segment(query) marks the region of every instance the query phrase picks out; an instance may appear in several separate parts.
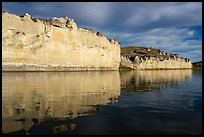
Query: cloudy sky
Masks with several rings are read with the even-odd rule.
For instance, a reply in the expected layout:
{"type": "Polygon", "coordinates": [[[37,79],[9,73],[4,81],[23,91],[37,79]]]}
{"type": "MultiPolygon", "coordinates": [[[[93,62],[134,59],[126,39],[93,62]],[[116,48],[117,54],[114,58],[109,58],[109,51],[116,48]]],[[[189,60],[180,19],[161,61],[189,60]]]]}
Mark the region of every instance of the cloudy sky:
{"type": "Polygon", "coordinates": [[[180,56],[190,58],[193,62],[202,60],[202,3],[198,2],[153,2],[155,3],[147,2],[78,2],[15,2],[4,2],[2,6],[2,11],[6,11],[10,13],[21,15],[27,12],[34,17],[42,17],[44,18],[61,17],[67,16],[74,19],[78,26],[79,27],[86,27],[93,28],[95,32],[101,31],[106,37],[118,39],[121,43],[121,47],[133,45],[138,46],[157,48],[161,49],[167,52],[180,54],[180,56]]]}

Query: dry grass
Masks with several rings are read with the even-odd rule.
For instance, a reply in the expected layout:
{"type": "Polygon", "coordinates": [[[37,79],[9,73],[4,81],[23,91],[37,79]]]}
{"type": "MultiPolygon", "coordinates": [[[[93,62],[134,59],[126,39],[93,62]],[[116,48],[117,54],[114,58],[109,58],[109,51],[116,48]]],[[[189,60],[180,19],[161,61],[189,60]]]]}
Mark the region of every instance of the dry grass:
{"type": "Polygon", "coordinates": [[[160,56],[164,56],[162,57],[166,56],[167,53],[159,49],[148,48],[144,47],[134,46],[127,46],[129,47],[125,47],[121,48],[121,55],[124,56],[133,56],[131,57],[137,56],[141,57],[142,56],[153,57],[160,56]],[[165,55],[160,55],[160,53],[165,53],[165,55]],[[147,50],[150,49],[149,51],[147,50]]]}

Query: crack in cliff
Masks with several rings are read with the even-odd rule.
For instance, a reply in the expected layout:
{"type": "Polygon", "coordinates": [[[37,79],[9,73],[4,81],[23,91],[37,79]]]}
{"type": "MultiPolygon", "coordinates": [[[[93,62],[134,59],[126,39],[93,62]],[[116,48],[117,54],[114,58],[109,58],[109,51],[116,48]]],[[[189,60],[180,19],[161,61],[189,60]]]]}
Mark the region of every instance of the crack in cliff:
{"type": "Polygon", "coordinates": [[[39,34],[37,34],[30,39],[36,39],[34,41],[24,46],[31,48],[29,49],[32,50],[34,52],[36,52],[36,50],[42,47],[43,43],[45,43],[49,41],[50,40],[46,41],[46,39],[41,38],[44,36],[45,36],[49,38],[50,38],[48,34],[51,30],[51,24],[49,24],[51,23],[47,24],[44,22],[43,21],[44,28],[44,32],[43,32],[39,34]],[[41,43],[38,43],[39,42],[41,43]]]}

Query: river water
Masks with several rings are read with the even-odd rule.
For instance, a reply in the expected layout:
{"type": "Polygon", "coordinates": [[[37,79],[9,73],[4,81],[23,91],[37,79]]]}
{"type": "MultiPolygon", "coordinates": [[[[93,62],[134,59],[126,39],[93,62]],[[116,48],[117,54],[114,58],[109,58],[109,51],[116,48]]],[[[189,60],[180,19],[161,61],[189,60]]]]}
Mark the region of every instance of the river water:
{"type": "Polygon", "coordinates": [[[2,72],[2,130],[3,134],[25,134],[29,135],[34,134],[124,134],[194,134],[202,134],[202,70],[147,70],[141,71],[111,71],[79,72],[2,72]]]}

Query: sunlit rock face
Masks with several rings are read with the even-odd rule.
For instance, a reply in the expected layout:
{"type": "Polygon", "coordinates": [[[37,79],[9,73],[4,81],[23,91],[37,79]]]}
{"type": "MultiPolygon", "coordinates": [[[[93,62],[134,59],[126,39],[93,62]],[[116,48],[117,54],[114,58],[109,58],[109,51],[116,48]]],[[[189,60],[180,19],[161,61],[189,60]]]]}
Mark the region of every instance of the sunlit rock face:
{"type": "Polygon", "coordinates": [[[46,72],[36,73],[32,72],[24,73],[3,73],[2,82],[2,132],[7,133],[22,130],[20,129],[29,130],[33,126],[47,120],[54,119],[72,119],[77,117],[82,116],[90,115],[93,111],[98,109],[98,105],[104,105],[117,102],[117,100],[120,94],[120,77],[118,71],[113,71],[109,72],[66,72],[68,73],[60,72],[46,72]]]}
{"type": "Polygon", "coordinates": [[[142,47],[132,46],[127,47],[121,48],[121,68],[126,67],[126,68],[137,69],[179,69],[191,69],[192,67],[192,63],[190,59],[186,58],[179,57],[179,55],[177,54],[167,53],[159,49],[148,48],[142,47]]]}
{"type": "Polygon", "coordinates": [[[2,70],[5,71],[57,71],[90,70],[118,70],[120,61],[120,45],[118,41],[112,39],[108,40],[101,32],[95,32],[91,29],[83,28],[78,28],[74,20],[67,17],[62,18],[58,18],[54,17],[50,19],[33,18],[27,13],[22,16],[18,16],[14,14],[10,14],[6,12],[2,12],[2,66],[3,64],[2,70]]]}
{"type": "Polygon", "coordinates": [[[184,81],[192,78],[192,70],[190,69],[186,69],[184,70],[141,70],[129,71],[125,71],[120,74],[121,76],[121,88],[127,91],[136,92],[143,92],[147,91],[148,92],[155,91],[159,91],[170,86],[174,86],[179,84],[184,81]]]}

